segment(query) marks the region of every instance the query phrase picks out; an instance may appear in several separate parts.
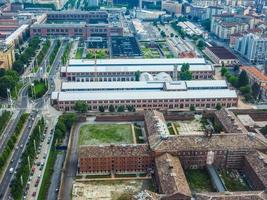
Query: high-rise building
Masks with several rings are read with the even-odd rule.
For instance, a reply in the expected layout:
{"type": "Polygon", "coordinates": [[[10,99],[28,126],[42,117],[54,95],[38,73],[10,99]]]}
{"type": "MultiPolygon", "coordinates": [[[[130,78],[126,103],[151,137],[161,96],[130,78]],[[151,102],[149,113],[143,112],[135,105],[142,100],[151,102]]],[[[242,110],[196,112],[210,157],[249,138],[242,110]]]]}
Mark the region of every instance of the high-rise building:
{"type": "Polygon", "coordinates": [[[239,52],[242,55],[248,60],[253,63],[264,63],[264,62],[267,58],[267,36],[262,35],[262,36],[257,35],[252,33],[245,35],[237,40],[235,47],[235,50],[239,52]]]}

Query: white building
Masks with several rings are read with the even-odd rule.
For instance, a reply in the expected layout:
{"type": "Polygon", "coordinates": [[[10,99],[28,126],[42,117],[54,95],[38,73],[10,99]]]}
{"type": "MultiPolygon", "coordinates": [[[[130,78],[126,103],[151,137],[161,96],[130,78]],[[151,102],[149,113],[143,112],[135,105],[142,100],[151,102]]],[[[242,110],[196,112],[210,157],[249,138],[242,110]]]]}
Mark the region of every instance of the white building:
{"type": "Polygon", "coordinates": [[[246,35],[245,35],[237,40],[235,47],[236,52],[237,51],[248,60],[253,63],[263,64],[267,59],[267,37],[265,36],[261,36],[251,33],[246,35]]]}

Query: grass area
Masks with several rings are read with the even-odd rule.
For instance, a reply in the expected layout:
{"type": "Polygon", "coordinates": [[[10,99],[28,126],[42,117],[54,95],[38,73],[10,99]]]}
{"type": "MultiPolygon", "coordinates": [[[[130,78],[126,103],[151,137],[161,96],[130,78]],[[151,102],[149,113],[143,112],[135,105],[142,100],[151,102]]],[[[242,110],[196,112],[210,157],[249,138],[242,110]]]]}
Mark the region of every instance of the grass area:
{"type": "Polygon", "coordinates": [[[190,169],[185,171],[185,174],[191,190],[194,192],[210,192],[214,191],[208,172],[204,169],[190,169]]]}
{"type": "Polygon", "coordinates": [[[142,131],[141,126],[135,123],[134,126],[135,133],[136,139],[136,141],[138,144],[143,143],[144,143],[144,141],[142,131]]]}
{"type": "Polygon", "coordinates": [[[106,50],[100,50],[92,51],[94,50],[89,50],[87,54],[86,53],[86,58],[89,59],[94,59],[96,57],[97,59],[101,59],[108,58],[108,54],[106,50]]]}
{"type": "Polygon", "coordinates": [[[86,175],[86,178],[89,179],[103,178],[111,178],[111,175],[86,175]]]}
{"type": "Polygon", "coordinates": [[[175,133],[173,129],[172,125],[169,121],[167,124],[168,129],[170,133],[170,135],[175,135],[175,133]]]}
{"type": "Polygon", "coordinates": [[[2,133],[4,130],[6,126],[12,115],[13,114],[9,111],[3,111],[1,116],[0,117],[0,135],[1,137],[2,133]]]}
{"type": "Polygon", "coordinates": [[[118,178],[123,177],[121,178],[126,177],[137,177],[137,174],[116,174],[115,177],[118,178]]]}
{"type": "Polygon", "coordinates": [[[31,97],[36,98],[34,99],[42,97],[46,92],[48,88],[47,85],[46,85],[44,80],[39,80],[41,81],[34,81],[34,87],[30,86],[29,88],[28,95],[31,97]]]}
{"type": "Polygon", "coordinates": [[[133,139],[132,137],[131,126],[128,124],[89,124],[82,126],[80,129],[79,141],[79,145],[88,145],[105,144],[114,143],[118,144],[127,143],[132,143],[133,139]]]}
{"type": "Polygon", "coordinates": [[[235,176],[234,173],[228,172],[230,171],[222,170],[220,173],[220,177],[221,177],[224,183],[227,190],[232,191],[245,191],[249,190],[249,189],[246,183],[241,180],[239,174],[237,175],[239,176],[235,176]]]}
{"type": "Polygon", "coordinates": [[[75,59],[81,59],[83,54],[83,50],[85,49],[81,48],[78,48],[76,52],[75,59]]]}
{"type": "Polygon", "coordinates": [[[12,91],[11,89],[11,95],[13,99],[17,99],[18,94],[20,90],[23,86],[23,83],[21,82],[17,82],[15,87],[12,91]]]}

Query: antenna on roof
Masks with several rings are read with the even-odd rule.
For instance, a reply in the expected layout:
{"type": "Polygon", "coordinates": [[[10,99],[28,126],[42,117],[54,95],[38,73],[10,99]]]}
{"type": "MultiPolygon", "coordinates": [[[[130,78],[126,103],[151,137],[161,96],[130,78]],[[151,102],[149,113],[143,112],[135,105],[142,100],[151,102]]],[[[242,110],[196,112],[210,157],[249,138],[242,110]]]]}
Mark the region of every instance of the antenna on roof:
{"type": "Polygon", "coordinates": [[[97,68],[96,63],[97,65],[96,56],[96,49],[94,49],[94,72],[95,76],[94,81],[97,81],[97,68]]]}

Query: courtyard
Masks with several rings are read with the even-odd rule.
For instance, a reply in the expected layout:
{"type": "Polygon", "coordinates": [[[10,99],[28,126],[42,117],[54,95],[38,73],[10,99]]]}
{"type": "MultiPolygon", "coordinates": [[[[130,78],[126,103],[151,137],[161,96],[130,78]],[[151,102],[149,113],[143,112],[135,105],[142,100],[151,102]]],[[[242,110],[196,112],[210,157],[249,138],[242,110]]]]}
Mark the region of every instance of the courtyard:
{"type": "Polygon", "coordinates": [[[73,184],[72,197],[72,199],[77,200],[85,200],[83,199],[92,200],[98,199],[107,200],[119,200],[117,199],[131,200],[133,196],[134,195],[140,191],[145,190],[145,189],[155,191],[155,188],[152,183],[151,179],[147,178],[139,179],[134,179],[134,178],[129,180],[121,179],[110,179],[102,180],[82,181],[78,181],[73,184]]]}
{"type": "Polygon", "coordinates": [[[81,126],[80,129],[79,137],[78,142],[79,145],[90,145],[109,144],[129,144],[133,143],[132,125],[130,123],[126,124],[106,124],[100,123],[98,124],[86,124],[81,126]]]}

